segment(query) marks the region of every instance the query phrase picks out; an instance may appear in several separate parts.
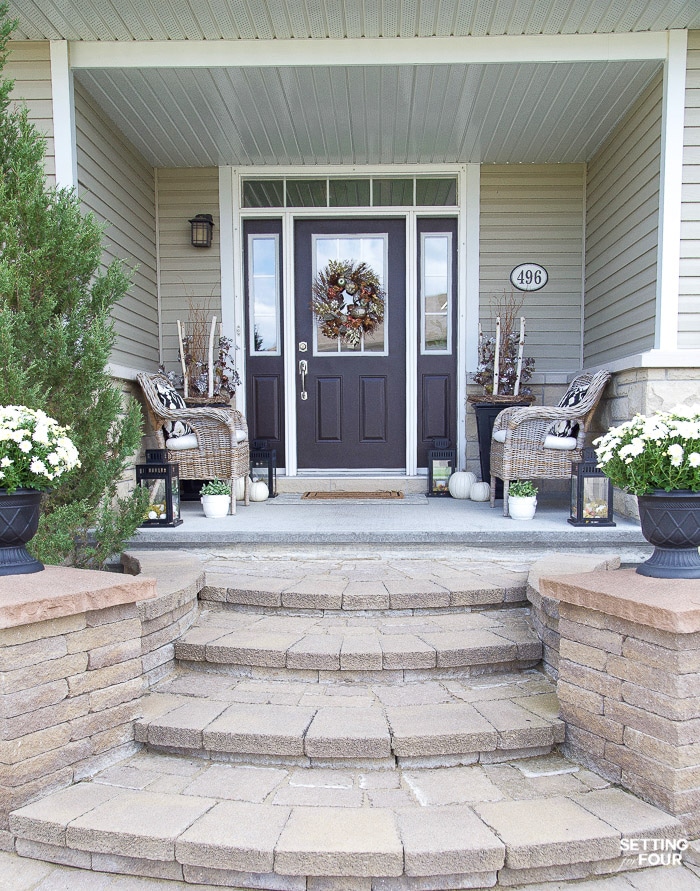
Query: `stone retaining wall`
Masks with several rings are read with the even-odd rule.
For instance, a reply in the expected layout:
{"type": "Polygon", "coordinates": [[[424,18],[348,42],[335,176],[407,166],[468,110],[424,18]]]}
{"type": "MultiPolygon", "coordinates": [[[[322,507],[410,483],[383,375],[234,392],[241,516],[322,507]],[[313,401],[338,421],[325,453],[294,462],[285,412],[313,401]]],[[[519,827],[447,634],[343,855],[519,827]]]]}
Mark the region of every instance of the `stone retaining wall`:
{"type": "Polygon", "coordinates": [[[7,840],[7,817],[12,810],[52,790],[70,784],[101,769],[135,750],[134,721],[139,715],[139,701],[145,689],[169,671],[174,661],[174,642],[197,617],[197,594],[203,583],[203,575],[190,558],[165,554],[125,556],[125,567],[132,573],[144,571],[139,577],[48,566],[41,574],[0,577],[0,848],[7,840]],[[158,593],[154,579],[146,577],[149,570],[158,574],[158,593]]]}
{"type": "Polygon", "coordinates": [[[558,673],[560,641],[559,624],[559,601],[542,593],[540,581],[543,577],[562,573],[562,566],[566,566],[566,573],[578,574],[600,570],[613,570],[619,568],[620,558],[615,555],[587,555],[579,553],[556,553],[538,560],[529,571],[526,593],[532,608],[531,613],[533,625],[543,645],[542,668],[551,679],[556,681],[558,673]]]}
{"type": "Polygon", "coordinates": [[[689,838],[700,834],[700,637],[700,582],[689,580],[665,580],[646,578],[629,569],[616,572],[593,572],[576,577],[542,578],[539,585],[544,596],[558,602],[560,636],[557,693],[566,730],[565,753],[680,819],[689,838]]]}

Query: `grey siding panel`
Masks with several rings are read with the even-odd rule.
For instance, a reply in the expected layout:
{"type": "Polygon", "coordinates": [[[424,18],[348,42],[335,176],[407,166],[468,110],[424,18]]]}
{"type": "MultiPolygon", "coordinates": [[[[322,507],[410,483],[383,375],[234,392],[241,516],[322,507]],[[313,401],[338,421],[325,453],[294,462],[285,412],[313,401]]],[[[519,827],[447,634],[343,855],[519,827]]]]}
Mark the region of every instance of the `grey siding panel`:
{"type": "Polygon", "coordinates": [[[586,365],[598,364],[653,348],[655,328],[662,95],[662,78],[659,74],[588,166],[586,192],[586,284],[585,293],[584,356],[586,365]]]}
{"type": "Polygon", "coordinates": [[[206,308],[208,312],[221,318],[220,258],[218,175],[218,168],[183,168],[179,169],[159,169],[158,174],[162,325],[164,361],[169,372],[179,370],[176,323],[178,319],[186,324],[191,306],[206,308]],[[189,220],[197,213],[212,213],[215,225],[211,249],[191,247],[189,220]]]}
{"type": "Polygon", "coordinates": [[[158,329],[155,227],[155,177],[153,169],[134,149],[103,115],[83,89],[75,83],[75,106],[79,193],[84,209],[106,224],[103,260],[106,266],[114,257],[123,260],[133,273],[131,290],[115,309],[114,316],[117,341],[112,357],[113,363],[136,369],[154,369],[158,363],[158,329]]]}
{"type": "Polygon", "coordinates": [[[526,317],[526,355],[535,357],[537,372],[571,372],[581,367],[581,302],[584,187],[584,165],[481,166],[480,232],[480,316],[485,331],[493,331],[491,299],[513,291],[509,278],[512,269],[522,262],[537,262],[547,269],[550,279],[544,289],[536,292],[514,292],[523,302],[522,314],[526,317]]]}
{"type": "Polygon", "coordinates": [[[4,70],[4,75],[9,79],[14,79],[15,83],[11,96],[14,101],[20,101],[27,105],[29,119],[46,138],[46,147],[45,168],[49,181],[53,185],[55,172],[52,94],[50,55],[50,45],[48,41],[35,42],[11,41],[9,47],[9,60],[4,70]]]}
{"type": "Polygon", "coordinates": [[[686,75],[686,98],[682,195],[679,296],[678,343],[681,348],[700,348],[700,30],[689,33],[686,75]]]}

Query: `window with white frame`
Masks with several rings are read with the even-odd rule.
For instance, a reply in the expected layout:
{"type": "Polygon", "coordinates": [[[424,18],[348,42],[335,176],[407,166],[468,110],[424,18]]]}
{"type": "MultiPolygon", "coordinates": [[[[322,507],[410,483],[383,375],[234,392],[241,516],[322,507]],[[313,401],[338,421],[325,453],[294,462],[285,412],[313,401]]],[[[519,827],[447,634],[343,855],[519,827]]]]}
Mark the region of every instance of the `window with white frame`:
{"type": "Polygon", "coordinates": [[[420,284],[421,306],[421,353],[426,354],[450,354],[452,350],[452,234],[448,232],[425,233],[421,234],[421,279],[420,284]]]}
{"type": "Polygon", "coordinates": [[[248,234],[248,275],[250,355],[280,355],[280,294],[279,243],[277,234],[248,234]]]}

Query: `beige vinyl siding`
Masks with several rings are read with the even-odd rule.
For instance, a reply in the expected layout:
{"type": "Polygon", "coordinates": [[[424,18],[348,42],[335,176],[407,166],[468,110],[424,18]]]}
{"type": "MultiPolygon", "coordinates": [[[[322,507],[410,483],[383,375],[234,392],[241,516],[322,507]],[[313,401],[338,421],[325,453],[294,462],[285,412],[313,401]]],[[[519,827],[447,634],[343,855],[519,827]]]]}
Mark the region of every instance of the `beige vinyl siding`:
{"type": "Polygon", "coordinates": [[[689,32],[686,77],[686,103],[685,116],[680,261],[678,341],[679,348],[700,348],[700,31],[689,32]]]}
{"type": "Polygon", "coordinates": [[[173,169],[158,169],[158,192],[161,280],[161,298],[163,353],[167,371],[179,371],[176,321],[187,322],[190,305],[205,307],[220,320],[221,316],[219,199],[218,194],[218,168],[195,168],[173,169]],[[191,247],[189,219],[198,213],[211,213],[214,220],[213,240],[210,249],[191,247]]]}
{"type": "Polygon", "coordinates": [[[662,97],[662,77],[660,73],[588,166],[587,181],[586,240],[586,278],[584,312],[584,356],[586,365],[595,365],[653,348],[655,329],[662,97]]]}
{"type": "Polygon", "coordinates": [[[30,120],[46,138],[46,146],[45,169],[49,180],[53,185],[55,172],[51,70],[50,57],[50,45],[48,41],[35,42],[11,41],[9,47],[9,60],[4,70],[4,75],[9,79],[14,79],[15,83],[11,96],[13,100],[20,101],[26,104],[30,120]]]}
{"type": "Polygon", "coordinates": [[[481,173],[480,230],[480,316],[485,331],[494,332],[490,298],[512,292],[524,301],[521,314],[525,316],[527,325],[525,354],[536,359],[536,372],[571,372],[581,367],[581,303],[584,184],[584,165],[550,165],[482,166],[481,173]],[[509,278],[512,269],[523,262],[534,262],[546,267],[549,277],[547,286],[537,292],[521,292],[512,288],[509,278]]]}
{"type": "Polygon", "coordinates": [[[75,83],[75,113],[79,193],[84,210],[92,212],[98,220],[107,223],[104,239],[104,264],[118,257],[132,270],[132,287],[113,312],[117,339],[111,362],[133,369],[156,369],[159,359],[156,272],[155,215],[155,177],[153,169],[111,124],[81,87],[75,83]]]}

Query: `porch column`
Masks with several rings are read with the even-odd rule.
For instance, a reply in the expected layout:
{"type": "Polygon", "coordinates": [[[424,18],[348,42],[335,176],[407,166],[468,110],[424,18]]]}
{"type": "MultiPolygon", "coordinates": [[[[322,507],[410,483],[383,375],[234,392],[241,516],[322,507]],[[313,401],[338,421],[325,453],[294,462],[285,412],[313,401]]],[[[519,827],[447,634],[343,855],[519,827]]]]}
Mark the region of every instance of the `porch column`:
{"type": "Polygon", "coordinates": [[[68,42],[51,40],[50,48],[53,129],[54,133],[55,175],[57,187],[77,188],[78,181],[73,86],[73,76],[70,66],[68,42]]]}
{"type": "Polygon", "coordinates": [[[678,338],[678,318],[683,160],[685,95],[687,48],[687,31],[670,31],[668,35],[668,53],[664,68],[660,178],[655,339],[655,349],[676,350],[678,338]]]}

